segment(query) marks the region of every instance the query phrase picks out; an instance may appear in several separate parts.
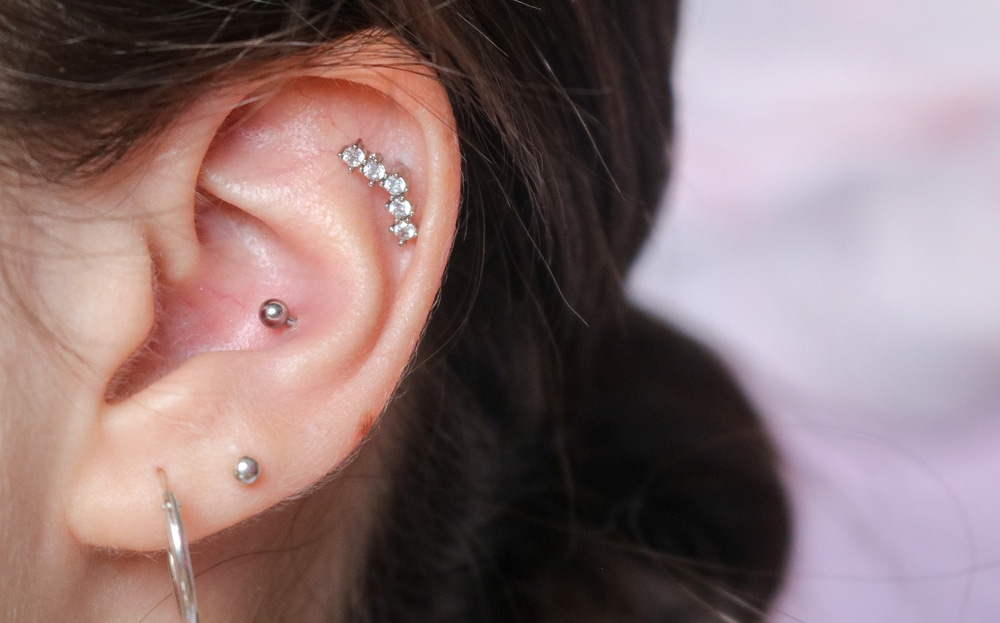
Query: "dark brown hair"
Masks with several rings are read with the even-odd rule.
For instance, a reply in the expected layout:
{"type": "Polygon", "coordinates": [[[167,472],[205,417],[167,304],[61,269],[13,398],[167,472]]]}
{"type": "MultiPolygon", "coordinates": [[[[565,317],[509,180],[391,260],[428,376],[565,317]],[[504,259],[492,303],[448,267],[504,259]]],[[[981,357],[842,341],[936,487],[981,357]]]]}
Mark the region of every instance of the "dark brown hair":
{"type": "Polygon", "coordinates": [[[348,601],[348,621],[669,621],[759,620],[780,581],[786,548],[787,513],[772,450],[756,418],[721,366],[699,346],[630,307],[623,294],[622,277],[646,236],[667,175],[672,103],[669,76],[677,8],[674,0],[350,0],[103,0],[91,2],[4,0],[0,10],[0,164],[41,179],[67,183],[101,173],[152,136],[212,81],[245,79],[281,62],[312,63],[341,36],[365,32],[393,33],[411,44],[440,77],[455,110],[463,154],[464,194],[457,239],[438,305],[406,382],[404,451],[394,468],[391,494],[370,545],[361,593],[348,601]]]}

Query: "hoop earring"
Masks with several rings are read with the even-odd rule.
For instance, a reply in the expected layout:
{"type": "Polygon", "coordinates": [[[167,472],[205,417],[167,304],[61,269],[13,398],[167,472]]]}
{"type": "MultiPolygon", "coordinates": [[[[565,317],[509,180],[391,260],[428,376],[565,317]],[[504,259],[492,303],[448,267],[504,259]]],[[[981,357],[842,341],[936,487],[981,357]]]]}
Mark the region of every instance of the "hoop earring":
{"type": "Polygon", "coordinates": [[[165,474],[162,469],[157,469],[164,492],[163,502],[161,506],[165,514],[168,528],[168,544],[167,553],[173,587],[179,611],[185,623],[198,623],[198,612],[194,581],[194,577],[188,543],[184,530],[180,512],[180,505],[168,487],[165,474]]]}

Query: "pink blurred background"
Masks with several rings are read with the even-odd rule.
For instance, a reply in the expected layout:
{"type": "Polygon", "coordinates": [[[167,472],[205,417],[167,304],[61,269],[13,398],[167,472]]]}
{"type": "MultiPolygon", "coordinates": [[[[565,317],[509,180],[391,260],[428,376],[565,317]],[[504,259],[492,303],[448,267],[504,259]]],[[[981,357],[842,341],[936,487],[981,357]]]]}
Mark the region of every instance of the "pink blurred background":
{"type": "Polygon", "coordinates": [[[686,4],[677,73],[679,137],[667,210],[630,283],[639,304],[671,319],[712,345],[730,364],[779,439],[797,518],[791,578],[770,619],[775,623],[975,623],[1000,621],[1000,3],[996,0],[692,0],[686,4]]]}

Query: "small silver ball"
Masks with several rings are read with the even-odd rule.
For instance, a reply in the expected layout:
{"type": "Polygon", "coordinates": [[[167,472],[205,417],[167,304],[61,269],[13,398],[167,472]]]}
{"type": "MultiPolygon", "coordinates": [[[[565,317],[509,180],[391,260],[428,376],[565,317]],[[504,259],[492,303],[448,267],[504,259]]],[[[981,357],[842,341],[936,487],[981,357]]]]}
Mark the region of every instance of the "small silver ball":
{"type": "Polygon", "coordinates": [[[254,483],[258,478],[260,474],[260,467],[256,460],[250,457],[244,456],[237,461],[235,468],[235,477],[240,483],[248,485],[254,483]]]}
{"type": "Polygon", "coordinates": [[[259,311],[259,317],[262,324],[269,328],[281,328],[291,324],[293,321],[289,313],[287,305],[282,301],[278,299],[269,299],[262,304],[259,311]]]}

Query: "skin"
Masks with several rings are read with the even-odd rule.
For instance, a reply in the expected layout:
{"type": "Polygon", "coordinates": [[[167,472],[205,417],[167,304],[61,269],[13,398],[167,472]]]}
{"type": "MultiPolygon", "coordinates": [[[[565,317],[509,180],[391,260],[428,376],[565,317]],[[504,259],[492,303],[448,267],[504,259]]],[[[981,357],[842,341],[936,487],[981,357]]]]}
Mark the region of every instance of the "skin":
{"type": "MultiPolygon", "coordinates": [[[[3,391],[0,421],[0,609],[13,621],[177,621],[165,558],[166,531],[158,469],[180,501],[194,557],[203,621],[245,620],[254,612],[271,621],[290,611],[298,621],[318,620],[343,601],[364,555],[363,542],[386,488],[385,461],[391,460],[393,427],[361,446],[399,381],[435,300],[450,249],[459,202],[460,162],[447,96],[431,73],[413,67],[411,51],[389,40],[354,55],[351,65],[282,76],[282,81],[210,88],[169,129],[107,174],[72,188],[37,185],[9,176],[1,198],[11,209],[3,297],[10,328],[0,338],[3,391]],[[337,159],[338,150],[358,138],[406,166],[421,237],[401,248],[389,232],[384,190],[370,188],[337,159]],[[288,302],[298,319],[295,329],[276,331],[262,326],[256,316],[260,302],[276,296],[288,302]],[[259,459],[263,476],[249,487],[232,477],[233,464],[245,453],[259,459]],[[23,293],[40,318],[32,319],[13,303],[23,293]]],[[[330,52],[335,61],[351,41],[330,52]]]]}

